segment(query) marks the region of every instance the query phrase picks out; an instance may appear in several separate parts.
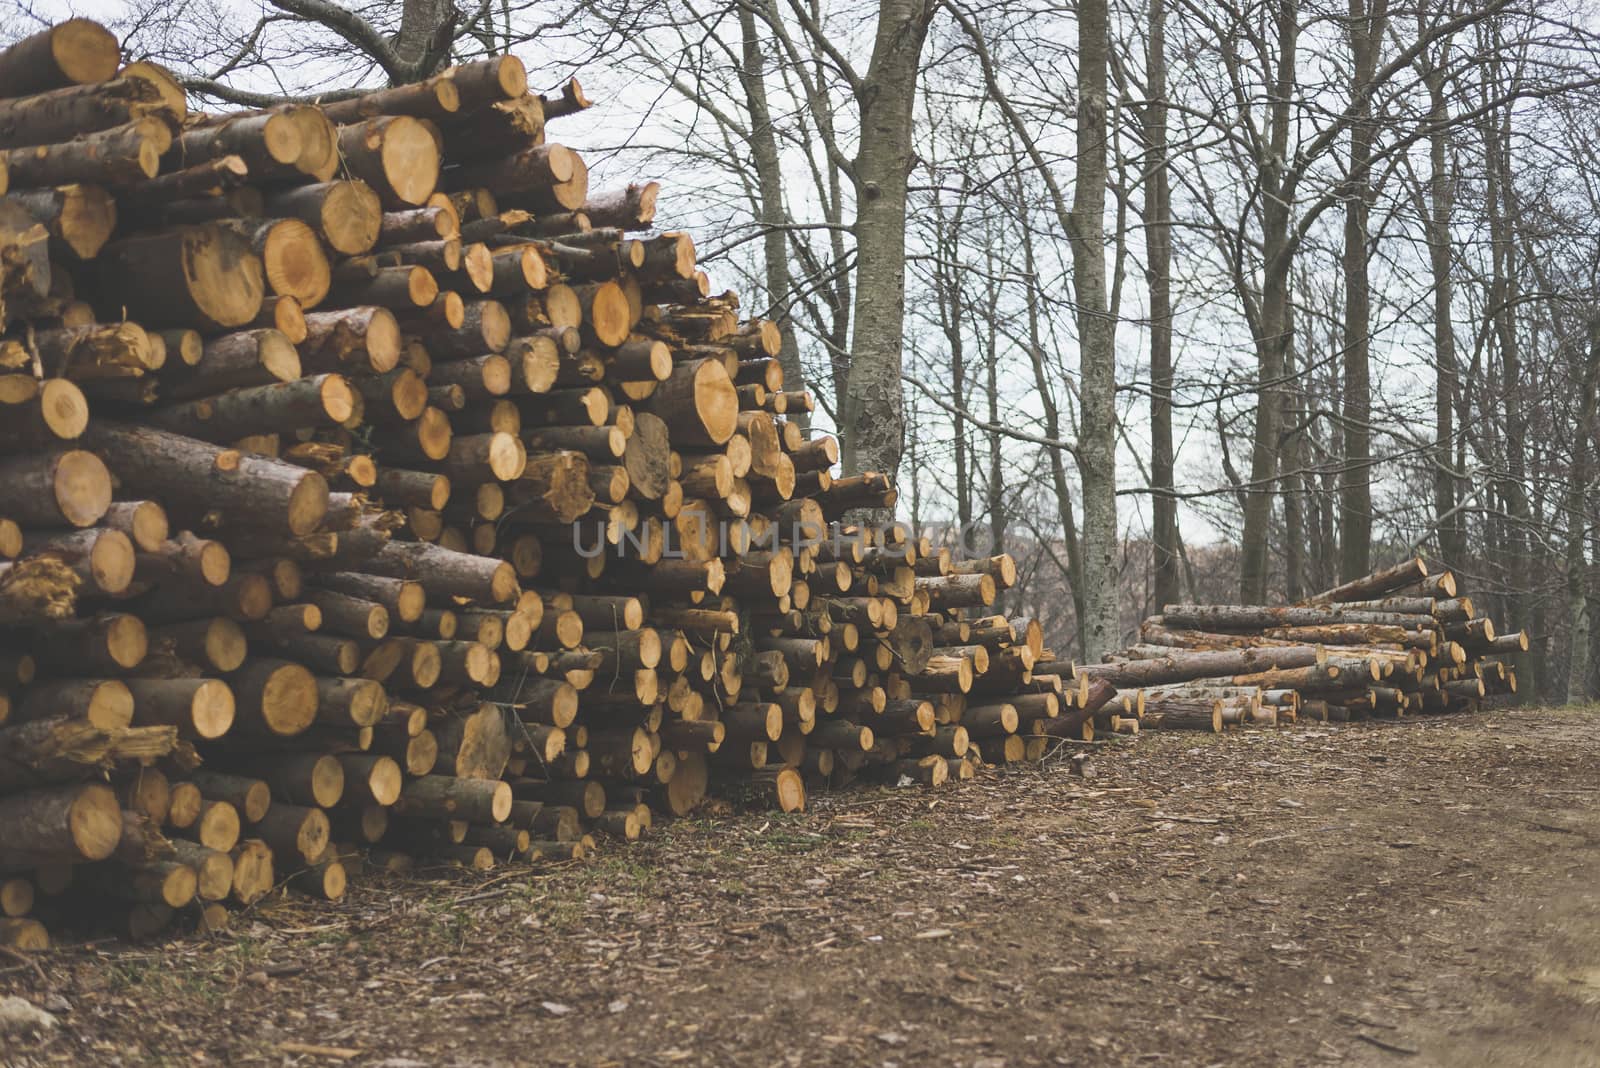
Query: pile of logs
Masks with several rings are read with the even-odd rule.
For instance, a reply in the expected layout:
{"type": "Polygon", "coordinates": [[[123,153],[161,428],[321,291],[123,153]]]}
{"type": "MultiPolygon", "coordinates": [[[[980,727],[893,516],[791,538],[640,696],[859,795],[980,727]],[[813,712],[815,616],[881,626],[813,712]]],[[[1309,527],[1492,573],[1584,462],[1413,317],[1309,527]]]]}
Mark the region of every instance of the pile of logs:
{"type": "Polygon", "coordinates": [[[970,776],[978,764],[1039,758],[1051,738],[1092,735],[1091,703],[1115,692],[1052,670],[1037,624],[987,613],[1016,572],[1009,557],[962,561],[900,529],[844,522],[894,504],[882,475],[833,476],[836,443],[807,435],[808,394],[785,390],[775,326],[740,319],[734,294],[713,295],[687,234],[655,229],[656,183],[591,193],[582,156],[545,138],[545,127],[588,106],[577,83],[540,97],[514,56],[494,57],[340,103],[221,115],[192,113],[172,75],[149,63],[122,64],[115,38],[93,22],[74,18],[0,52],[0,655],[0,943],[26,948],[47,942],[46,923],[95,921],[137,936],[161,929],[180,913],[209,928],[282,885],[333,900],[360,871],[580,856],[602,835],[626,840],[717,792],[798,810],[810,786],[864,777],[929,785],[970,776]]]}
{"type": "Polygon", "coordinates": [[[1486,697],[1516,692],[1515,668],[1505,660],[1530,648],[1526,633],[1498,634],[1490,617],[1477,613],[1470,598],[1459,593],[1453,572],[1431,573],[1418,557],[1321,593],[1291,607],[1173,604],[1141,624],[1140,642],[1099,664],[1078,667],[1077,676],[1113,684],[1118,692],[1102,722],[1115,713],[1145,728],[1218,731],[1229,725],[1273,725],[1305,719],[1340,722],[1476,709],[1486,697]]]}

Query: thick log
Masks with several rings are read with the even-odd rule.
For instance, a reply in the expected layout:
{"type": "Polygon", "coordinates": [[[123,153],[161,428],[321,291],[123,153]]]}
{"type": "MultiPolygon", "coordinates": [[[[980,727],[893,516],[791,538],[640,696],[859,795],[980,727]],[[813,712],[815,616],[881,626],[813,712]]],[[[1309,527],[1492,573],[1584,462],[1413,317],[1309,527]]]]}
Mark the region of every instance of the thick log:
{"type": "Polygon", "coordinates": [[[1421,557],[1415,557],[1306,598],[1303,604],[1329,604],[1346,601],[1362,601],[1380,597],[1425,581],[1430,573],[1421,557]]]}
{"type": "Polygon", "coordinates": [[[520,591],[513,567],[504,561],[453,551],[426,543],[404,543],[390,542],[366,565],[373,574],[414,580],[436,596],[458,596],[488,604],[502,604],[514,601],[520,591]]]}
{"type": "Polygon", "coordinates": [[[655,217],[659,183],[649,182],[640,184],[631,184],[620,189],[589,195],[581,208],[593,226],[623,230],[644,230],[649,228],[655,217]]]}
{"type": "Polygon", "coordinates": [[[304,127],[290,108],[279,107],[268,111],[245,113],[218,122],[189,127],[179,138],[175,155],[179,165],[228,156],[236,156],[244,160],[254,177],[283,177],[296,172],[295,165],[307,148],[304,127]]]}
{"type": "Polygon", "coordinates": [[[294,297],[303,308],[314,307],[328,295],[331,285],[331,269],[316,232],[300,219],[277,219],[272,221],[236,220],[224,224],[248,242],[252,250],[261,259],[266,284],[271,293],[280,297],[294,297]]]}
{"type": "Polygon", "coordinates": [[[319,702],[316,680],[312,673],[299,664],[266,658],[256,658],[247,662],[241,670],[228,677],[235,696],[237,722],[280,737],[290,737],[303,732],[315,721],[319,702]]]}
{"type": "Polygon", "coordinates": [[[94,293],[110,320],[126,314],[143,323],[224,330],[251,323],[261,309],[265,288],[261,261],[237,235],[220,226],[204,225],[133,237],[107,245],[96,259],[98,287],[94,293]]]}
{"type": "Polygon", "coordinates": [[[305,428],[339,426],[356,412],[357,397],[349,382],[342,375],[326,374],[267,385],[235,389],[217,396],[147,412],[143,418],[156,427],[202,440],[223,442],[254,434],[286,433],[305,428]]]}
{"type": "Polygon", "coordinates": [[[270,847],[273,855],[283,866],[292,870],[300,865],[313,863],[326,851],[330,835],[330,826],[326,815],[320,808],[278,803],[272,806],[262,819],[253,827],[253,832],[270,847]]]}
{"type": "Polygon", "coordinates": [[[220,526],[249,527],[301,537],[316,530],[328,510],[328,487],[321,475],[289,464],[240,453],[153,428],[97,420],[86,433],[86,441],[109,459],[121,484],[132,492],[157,497],[173,509],[213,517],[220,526]]]}
{"type": "Polygon", "coordinates": [[[14,150],[7,154],[8,183],[14,188],[57,186],[82,183],[121,187],[130,186],[154,177],[159,167],[161,155],[173,144],[168,120],[152,116],[146,116],[123,125],[84,135],[66,142],[14,150]]]}
{"type": "Polygon", "coordinates": [[[403,786],[400,799],[395,804],[395,812],[409,816],[489,823],[502,823],[510,816],[513,794],[509,784],[499,780],[464,779],[440,775],[428,775],[409,781],[403,786]]]}
{"type": "Polygon", "coordinates": [[[97,523],[110,507],[112,488],[110,473],[98,455],[81,450],[52,449],[25,455],[0,458],[0,512],[18,522],[43,526],[89,527],[97,523]]]}
{"type": "Polygon", "coordinates": [[[169,725],[175,727],[183,738],[219,739],[232,727],[236,712],[234,694],[227,684],[218,679],[180,678],[176,679],[129,679],[126,684],[133,703],[133,722],[142,725],[169,725]]]}
{"type": "Polygon", "coordinates": [[[1327,658],[1326,651],[1317,646],[1279,646],[1210,652],[1172,652],[1166,656],[1107,664],[1079,665],[1074,669],[1074,676],[1105,681],[1119,687],[1139,687],[1201,678],[1240,674],[1272,668],[1293,668],[1324,663],[1327,658]]]}
{"type": "MultiPolygon", "coordinates": [[[[52,239],[53,248],[59,247],[78,259],[93,259],[109,240],[117,221],[116,203],[102,188],[93,185],[69,184],[57,188],[19,191],[10,194],[9,199],[46,228],[52,239]]],[[[0,113],[8,102],[0,101],[0,113]]]]}
{"type": "Polygon", "coordinates": [[[347,255],[359,255],[372,249],[380,237],[383,213],[379,196],[366,182],[341,180],[287,188],[270,195],[265,208],[273,215],[295,218],[309,225],[321,235],[335,251],[347,255]]]}
{"type": "Polygon", "coordinates": [[[359,124],[341,127],[339,131],[339,150],[351,174],[369,184],[377,192],[383,204],[395,208],[424,205],[437,186],[440,170],[440,149],[426,125],[413,117],[387,115],[370,119],[359,124]]]}
{"type": "Polygon", "coordinates": [[[686,444],[724,445],[737,429],[738,398],[726,369],[719,360],[699,360],[676,365],[671,377],[661,384],[644,406],[646,411],[660,417],[667,425],[674,441],[686,444]]]}
{"type": "Polygon", "coordinates": [[[123,823],[121,810],[114,791],[104,784],[89,783],[36,790],[0,799],[0,867],[31,867],[47,860],[101,860],[110,856],[120,841],[123,823]]]}
{"type": "Polygon", "coordinates": [[[20,97],[73,85],[103,82],[113,77],[120,61],[120,48],[115,36],[101,25],[88,19],[74,18],[40,31],[13,44],[0,53],[0,97],[20,97]]]}

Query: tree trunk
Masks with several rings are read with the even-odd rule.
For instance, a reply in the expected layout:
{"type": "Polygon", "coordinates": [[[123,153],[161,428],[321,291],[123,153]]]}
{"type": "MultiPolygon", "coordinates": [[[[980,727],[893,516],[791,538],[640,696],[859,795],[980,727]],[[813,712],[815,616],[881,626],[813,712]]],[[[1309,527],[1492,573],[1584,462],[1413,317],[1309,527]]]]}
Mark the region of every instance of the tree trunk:
{"type": "Polygon", "coordinates": [[[1430,172],[1425,220],[1433,289],[1433,344],[1436,379],[1433,490],[1440,559],[1448,566],[1460,566],[1466,563],[1465,526],[1456,511],[1458,491],[1453,469],[1454,407],[1456,403],[1457,374],[1452,315],[1452,267],[1453,245],[1451,230],[1454,198],[1449,160],[1449,137],[1445,127],[1448,116],[1444,63],[1429,66],[1424,76],[1430,95],[1431,109],[1429,120],[1437,130],[1429,137],[1430,172]]]}
{"type": "Polygon", "coordinates": [[[1343,465],[1340,476],[1341,580],[1349,580],[1370,570],[1371,542],[1371,432],[1370,339],[1369,218],[1373,191],[1368,174],[1375,132],[1371,119],[1370,87],[1387,20],[1387,0],[1375,0],[1369,13],[1366,0],[1349,0],[1349,35],[1352,61],[1351,109],[1354,114],[1351,127],[1342,266],[1346,284],[1343,361],[1343,465]]]}
{"type": "MultiPolygon", "coordinates": [[[[764,227],[763,248],[767,306],[764,314],[777,324],[782,342],[778,355],[788,389],[806,389],[790,307],[792,284],[788,254],[788,236],[784,227],[788,217],[783,198],[782,162],[765,85],[765,57],[752,12],[744,6],[739,8],[743,64],[740,70],[750,121],[750,148],[757,178],[757,221],[764,227]]],[[[804,429],[810,421],[803,412],[798,418],[804,429]]]]}
{"type": "Polygon", "coordinates": [[[450,0],[402,0],[400,30],[393,40],[394,52],[406,67],[402,72],[390,72],[390,84],[395,86],[424,79],[438,72],[449,57],[451,44],[459,17],[456,7],[450,0]]]}
{"type": "Polygon", "coordinates": [[[1168,167],[1167,89],[1165,47],[1166,0],[1150,0],[1147,69],[1149,103],[1144,118],[1148,183],[1145,204],[1147,259],[1147,282],[1150,297],[1151,455],[1153,595],[1156,606],[1174,602],[1180,598],[1177,502],[1170,494],[1174,487],[1174,456],[1171,397],[1173,383],[1171,273],[1171,200],[1168,167]]]}
{"type": "MultiPolygon", "coordinates": [[[[1076,647],[1080,656],[1087,659],[1085,644],[1085,604],[1081,548],[1062,448],[1049,448],[1048,455],[1057,516],[1061,525],[1061,539],[1066,561],[1063,569],[1069,590],[1076,633],[1076,647]]],[[[1061,427],[1059,413],[1050,385],[1044,361],[1043,337],[1034,287],[1038,284],[1037,268],[1031,231],[1024,227],[1022,235],[1026,272],[1030,282],[1030,295],[1026,303],[1029,332],[1029,355],[1036,387],[1043,409],[1046,435],[1052,440],[1061,440],[1061,427]]]]}
{"type": "MultiPolygon", "coordinates": [[[[898,474],[904,439],[904,412],[900,378],[904,335],[906,190],[913,157],[913,113],[922,52],[932,11],[914,0],[880,0],[873,55],[859,98],[861,115],[860,147],[855,161],[857,265],[852,346],[845,392],[839,399],[846,471],[879,471],[894,479],[898,474]]],[[[872,509],[882,518],[887,519],[887,509],[872,509]]]]}
{"type": "Polygon", "coordinates": [[[1295,87],[1298,5],[1284,1],[1277,10],[1278,63],[1270,108],[1268,156],[1257,163],[1262,190],[1262,234],[1263,280],[1256,343],[1258,361],[1256,421],[1253,434],[1250,484],[1246,487],[1240,565],[1240,601],[1260,604],[1266,600],[1269,560],[1269,536],[1274,484],[1276,479],[1283,400],[1281,388],[1289,325],[1289,284],[1294,248],[1290,235],[1290,219],[1294,187],[1293,176],[1286,174],[1292,103],[1295,87]]]}
{"type": "Polygon", "coordinates": [[[1078,9],[1079,50],[1076,173],[1070,232],[1080,352],[1081,411],[1078,460],[1084,500],[1084,550],[1083,554],[1085,617],[1080,621],[1087,657],[1096,659],[1120,645],[1118,573],[1118,528],[1115,491],[1116,433],[1114,325],[1109,313],[1104,245],[1104,216],[1107,163],[1106,87],[1109,44],[1108,8],[1105,0],[1085,0],[1078,9]]]}

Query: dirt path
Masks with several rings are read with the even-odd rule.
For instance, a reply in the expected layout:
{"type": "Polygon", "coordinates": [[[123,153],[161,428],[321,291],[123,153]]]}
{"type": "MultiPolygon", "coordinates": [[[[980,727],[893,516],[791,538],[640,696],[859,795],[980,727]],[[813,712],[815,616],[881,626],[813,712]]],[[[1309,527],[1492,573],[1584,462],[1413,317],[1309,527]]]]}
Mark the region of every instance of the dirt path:
{"type": "Polygon", "coordinates": [[[338,908],[290,900],[263,909],[221,938],[128,948],[106,943],[56,952],[41,959],[48,986],[20,964],[0,968],[0,989],[70,1006],[55,1037],[0,1044],[4,1064],[341,1064],[333,1056],[285,1052],[284,1042],[360,1050],[344,1063],[392,1068],[529,1064],[936,1065],[1598,1065],[1600,1054],[1600,715],[1520,711],[1412,723],[1210,737],[1168,734],[1095,750],[1095,779],[1074,778],[1062,763],[990,776],[957,790],[859,791],[823,799],[806,817],[703,818],[666,829],[646,843],[550,873],[363,886],[338,908]]]}

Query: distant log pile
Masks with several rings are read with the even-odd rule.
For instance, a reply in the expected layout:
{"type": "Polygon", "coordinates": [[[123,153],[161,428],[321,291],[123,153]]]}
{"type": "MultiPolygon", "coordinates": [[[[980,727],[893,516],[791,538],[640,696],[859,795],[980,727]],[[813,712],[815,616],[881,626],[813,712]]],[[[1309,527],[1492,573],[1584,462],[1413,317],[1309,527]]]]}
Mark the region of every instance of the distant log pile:
{"type": "Polygon", "coordinates": [[[961,562],[900,530],[839,526],[848,511],[892,505],[894,491],[880,474],[834,478],[835,442],[802,431],[809,395],[785,390],[774,326],[740,319],[734,294],[712,295],[687,234],[654,230],[655,183],[591,193],[582,156],[545,138],[545,126],[588,106],[576,82],[548,98],[530,93],[518,60],[498,56],[346,102],[222,115],[191,114],[172,76],[147,62],[122,67],[115,38],[93,22],[72,19],[0,53],[0,298],[0,629],[0,944],[26,948],[48,942],[42,919],[97,920],[134,936],[162,929],[179,912],[209,927],[280,886],[335,899],[360,870],[578,857],[601,836],[634,839],[660,815],[685,815],[711,790],[802,808],[807,787],[863,776],[936,785],[988,763],[1039,758],[1051,738],[1092,735],[1089,700],[1110,701],[1114,688],[1063,685],[1034,623],[983,614],[1016,575],[1009,557],[961,562]]]}
{"type": "Polygon", "coordinates": [[[1136,720],[1143,729],[1221,730],[1226,725],[1270,725],[1298,720],[1345,721],[1474,710],[1486,697],[1516,692],[1516,671],[1502,658],[1529,649],[1526,633],[1498,634],[1492,620],[1476,611],[1470,598],[1459,594],[1453,573],[1430,574],[1422,560],[1412,559],[1327,591],[1295,606],[1171,605],[1141,624],[1141,642],[1100,664],[1078,667],[1077,677],[1114,684],[1119,694],[1112,711],[1100,715],[1104,725],[1113,714],[1136,720]]]}

